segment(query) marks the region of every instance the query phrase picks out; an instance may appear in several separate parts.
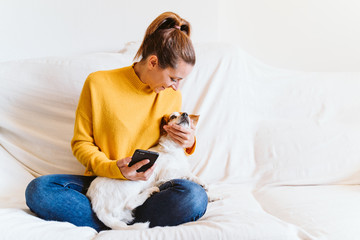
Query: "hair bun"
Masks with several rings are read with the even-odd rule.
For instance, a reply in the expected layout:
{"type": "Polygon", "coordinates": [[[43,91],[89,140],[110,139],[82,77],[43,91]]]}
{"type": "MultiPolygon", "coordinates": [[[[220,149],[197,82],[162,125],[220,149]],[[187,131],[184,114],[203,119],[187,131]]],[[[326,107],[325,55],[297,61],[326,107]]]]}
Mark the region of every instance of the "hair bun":
{"type": "Polygon", "coordinates": [[[151,23],[146,32],[146,36],[152,34],[157,31],[163,29],[171,29],[178,28],[175,26],[179,26],[181,31],[183,31],[186,35],[190,37],[190,23],[183,19],[178,15],[176,13],[170,12],[165,12],[160,15],[151,23]]]}
{"type": "Polygon", "coordinates": [[[159,60],[159,65],[163,68],[169,66],[174,68],[178,60],[181,59],[190,64],[195,65],[195,53],[190,38],[190,23],[183,19],[175,13],[171,12],[165,12],[160,15],[150,24],[145,33],[144,39],[134,59],[140,58],[145,59],[151,54],[156,54],[159,60]]]}
{"type": "Polygon", "coordinates": [[[180,30],[184,32],[189,36],[190,34],[190,26],[185,24],[184,24],[180,26],[180,30]]]}

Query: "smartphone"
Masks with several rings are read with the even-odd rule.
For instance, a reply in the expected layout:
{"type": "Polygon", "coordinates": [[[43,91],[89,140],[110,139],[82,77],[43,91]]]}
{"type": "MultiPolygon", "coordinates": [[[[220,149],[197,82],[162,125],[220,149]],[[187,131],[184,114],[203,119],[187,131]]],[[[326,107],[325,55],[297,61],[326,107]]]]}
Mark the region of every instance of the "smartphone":
{"type": "Polygon", "coordinates": [[[130,163],[127,165],[130,167],[136,163],[145,159],[149,159],[150,161],[149,163],[143,166],[139,169],[138,168],[137,172],[144,172],[153,166],[159,155],[159,153],[157,152],[150,151],[138,149],[136,149],[132,157],[132,159],[130,163]]]}

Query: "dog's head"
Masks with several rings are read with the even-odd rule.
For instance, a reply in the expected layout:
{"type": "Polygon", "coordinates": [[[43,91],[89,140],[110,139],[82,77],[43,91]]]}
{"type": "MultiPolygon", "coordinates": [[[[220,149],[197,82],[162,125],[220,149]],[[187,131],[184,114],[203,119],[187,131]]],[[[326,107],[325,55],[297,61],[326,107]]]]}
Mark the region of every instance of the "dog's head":
{"type": "Polygon", "coordinates": [[[190,128],[190,120],[192,120],[194,126],[196,126],[199,118],[199,115],[188,115],[188,113],[184,112],[173,112],[172,114],[168,115],[166,115],[161,119],[160,130],[161,135],[165,134],[166,132],[163,128],[164,125],[172,124],[176,124],[186,128],[190,128]]]}

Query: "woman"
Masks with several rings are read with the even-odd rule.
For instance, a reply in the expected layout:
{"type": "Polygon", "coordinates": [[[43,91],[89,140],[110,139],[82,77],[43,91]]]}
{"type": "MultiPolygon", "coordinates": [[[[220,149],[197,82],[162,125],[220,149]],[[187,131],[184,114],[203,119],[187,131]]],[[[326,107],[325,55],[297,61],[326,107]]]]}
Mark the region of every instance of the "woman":
{"type": "MultiPolygon", "coordinates": [[[[175,13],[167,12],[162,14],[153,21],[148,28],[143,41],[135,57],[141,59],[131,66],[113,70],[96,72],[89,75],[84,84],[77,108],[74,130],[74,134],[71,144],[74,155],[86,168],[84,176],[72,175],[48,175],[37,178],[30,183],[26,191],[26,201],[30,209],[40,217],[47,220],[67,221],[79,226],[88,226],[100,231],[108,228],[98,219],[92,210],[90,201],[85,195],[92,180],[97,176],[102,176],[118,179],[136,181],[143,181],[148,179],[156,168],[156,164],[144,173],[135,171],[149,162],[144,160],[128,168],[128,164],[135,149],[147,149],[156,144],[160,136],[159,125],[162,116],[181,109],[181,93],[177,91],[179,84],[191,71],[195,63],[195,53],[190,38],[190,24],[175,13]]],[[[134,210],[135,222],[141,222],[150,221],[150,227],[159,226],[173,226],[198,219],[205,213],[207,205],[207,194],[198,184],[185,180],[175,179],[162,185],[159,193],[153,195],[141,206],[134,210]]],[[[165,131],[189,154],[194,153],[196,142],[194,125],[190,130],[177,126],[166,126],[165,131]]]]}

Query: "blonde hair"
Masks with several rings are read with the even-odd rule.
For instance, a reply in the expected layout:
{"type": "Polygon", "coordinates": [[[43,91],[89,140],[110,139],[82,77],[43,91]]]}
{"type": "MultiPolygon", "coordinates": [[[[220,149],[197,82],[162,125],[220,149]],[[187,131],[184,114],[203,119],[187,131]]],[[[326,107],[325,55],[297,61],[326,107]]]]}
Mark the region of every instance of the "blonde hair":
{"type": "Polygon", "coordinates": [[[190,37],[191,26],[189,22],[183,19],[173,12],[165,12],[160,15],[151,23],[147,29],[142,43],[134,59],[141,58],[141,61],[151,55],[156,55],[158,59],[160,67],[164,69],[168,67],[175,68],[180,59],[189,64],[194,65],[196,60],[195,53],[190,37]]]}

